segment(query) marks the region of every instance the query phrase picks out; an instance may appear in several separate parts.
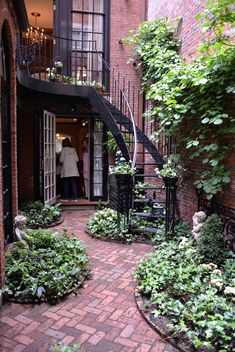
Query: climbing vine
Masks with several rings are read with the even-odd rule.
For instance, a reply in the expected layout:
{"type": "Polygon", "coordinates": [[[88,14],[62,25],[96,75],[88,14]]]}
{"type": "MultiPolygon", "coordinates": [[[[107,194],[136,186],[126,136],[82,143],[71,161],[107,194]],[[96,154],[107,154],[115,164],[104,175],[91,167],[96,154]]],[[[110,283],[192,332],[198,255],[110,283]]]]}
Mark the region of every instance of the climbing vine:
{"type": "Polygon", "coordinates": [[[196,60],[191,63],[185,62],[179,53],[180,41],[176,37],[177,24],[179,20],[169,21],[164,18],[160,18],[147,22],[143,22],[128,41],[136,44],[134,59],[138,59],[142,69],[143,89],[146,93],[147,98],[151,100],[153,104],[148,113],[151,120],[158,119],[160,128],[151,136],[156,140],[161,132],[168,137],[176,137],[178,152],[183,161],[195,160],[203,165],[203,171],[195,174],[195,185],[206,192],[209,199],[222,190],[223,185],[230,182],[230,171],[224,167],[232,145],[235,131],[235,118],[227,110],[229,100],[234,98],[235,90],[235,48],[233,38],[235,26],[234,0],[221,0],[217,2],[209,1],[203,14],[196,17],[202,21],[203,44],[199,48],[200,54],[196,60]]]}

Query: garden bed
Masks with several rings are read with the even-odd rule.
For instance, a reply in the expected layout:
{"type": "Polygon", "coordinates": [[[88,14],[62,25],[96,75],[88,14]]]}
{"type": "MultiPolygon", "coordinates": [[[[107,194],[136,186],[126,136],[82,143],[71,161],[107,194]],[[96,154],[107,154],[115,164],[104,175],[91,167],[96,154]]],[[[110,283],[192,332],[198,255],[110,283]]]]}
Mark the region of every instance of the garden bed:
{"type": "Polygon", "coordinates": [[[159,227],[159,229],[164,230],[162,220],[158,221],[150,221],[130,215],[129,225],[125,224],[125,216],[120,214],[120,223],[118,227],[118,217],[117,212],[111,209],[107,208],[99,211],[92,215],[89,221],[86,229],[86,233],[90,235],[94,238],[99,239],[106,241],[119,242],[128,243],[137,242],[141,243],[152,244],[158,234],[157,235],[155,230],[159,227]],[[146,229],[147,225],[149,227],[146,229]]]}
{"type": "Polygon", "coordinates": [[[140,295],[139,293],[135,292],[135,299],[137,307],[139,311],[142,315],[146,322],[159,334],[169,343],[180,351],[185,352],[196,352],[189,340],[184,336],[178,336],[178,338],[172,336],[171,332],[167,326],[171,321],[164,316],[154,317],[152,313],[151,313],[154,308],[149,298],[145,296],[140,295]]]}
{"type": "Polygon", "coordinates": [[[61,204],[43,206],[45,205],[40,201],[36,201],[34,202],[29,202],[25,204],[21,207],[21,214],[27,218],[27,227],[32,229],[45,228],[49,228],[54,227],[62,223],[64,219],[61,212],[60,205],[61,204]]]}
{"type": "Polygon", "coordinates": [[[46,302],[55,303],[60,299],[69,294],[78,290],[83,284],[86,278],[90,277],[90,264],[84,247],[78,239],[74,236],[69,236],[65,230],[62,234],[53,233],[49,230],[28,230],[26,241],[13,243],[11,250],[6,254],[5,267],[5,275],[6,279],[4,289],[4,296],[6,300],[22,303],[39,303],[46,302]]]}
{"type": "Polygon", "coordinates": [[[159,241],[155,251],[140,261],[139,267],[134,275],[137,284],[136,289],[137,304],[147,321],[168,340],[176,344],[178,348],[185,351],[216,352],[234,352],[234,344],[233,337],[235,333],[234,317],[235,313],[235,264],[234,255],[226,250],[223,243],[222,227],[217,216],[211,216],[207,221],[204,227],[203,232],[198,242],[193,239],[190,234],[185,232],[186,237],[180,237],[176,230],[176,237],[170,241],[159,241]]]}

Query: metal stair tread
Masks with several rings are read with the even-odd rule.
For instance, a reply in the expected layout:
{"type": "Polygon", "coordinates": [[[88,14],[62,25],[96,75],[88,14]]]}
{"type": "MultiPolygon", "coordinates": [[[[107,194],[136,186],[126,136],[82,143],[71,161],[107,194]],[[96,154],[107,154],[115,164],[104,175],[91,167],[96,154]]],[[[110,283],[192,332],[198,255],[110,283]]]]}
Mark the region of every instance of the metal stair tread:
{"type": "Polygon", "coordinates": [[[162,229],[155,228],[151,228],[145,227],[147,228],[131,228],[131,231],[134,233],[141,233],[146,232],[153,233],[157,233],[162,231],[162,229]]]}
{"type": "Polygon", "coordinates": [[[160,203],[165,204],[165,201],[153,199],[146,198],[144,199],[137,199],[139,198],[133,200],[135,201],[133,202],[138,203],[146,203],[150,201],[153,203],[160,203]]]}
{"type": "Polygon", "coordinates": [[[135,177],[157,177],[157,175],[155,174],[135,174],[135,177]]]}
{"type": "Polygon", "coordinates": [[[153,218],[155,219],[160,218],[165,219],[165,215],[153,215],[152,213],[144,212],[134,212],[133,215],[140,217],[149,218],[149,219],[153,218]]]}

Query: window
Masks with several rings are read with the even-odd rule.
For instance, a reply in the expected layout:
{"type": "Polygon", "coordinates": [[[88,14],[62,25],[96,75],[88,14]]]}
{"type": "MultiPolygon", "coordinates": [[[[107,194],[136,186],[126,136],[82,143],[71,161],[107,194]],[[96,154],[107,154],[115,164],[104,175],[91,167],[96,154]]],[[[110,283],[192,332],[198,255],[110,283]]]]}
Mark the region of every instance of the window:
{"type": "Polygon", "coordinates": [[[102,82],[102,58],[104,55],[103,41],[104,35],[104,22],[105,18],[104,9],[104,0],[73,0],[72,15],[72,37],[73,41],[72,48],[72,73],[77,79],[85,81],[97,81],[102,82]]]}

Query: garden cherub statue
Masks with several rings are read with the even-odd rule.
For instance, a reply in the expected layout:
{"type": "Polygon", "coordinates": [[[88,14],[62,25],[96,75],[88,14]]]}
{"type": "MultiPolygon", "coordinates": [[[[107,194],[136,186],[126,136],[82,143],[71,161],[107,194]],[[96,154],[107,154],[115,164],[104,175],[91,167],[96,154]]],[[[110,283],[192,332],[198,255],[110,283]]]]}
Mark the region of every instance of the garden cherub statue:
{"type": "Polygon", "coordinates": [[[26,230],[27,219],[25,216],[21,215],[17,215],[14,219],[14,232],[17,240],[25,243],[27,241],[28,237],[25,230],[26,230]]]}
{"type": "Polygon", "coordinates": [[[201,211],[199,211],[194,214],[192,218],[193,222],[193,228],[192,233],[195,239],[198,240],[200,238],[203,227],[206,220],[206,216],[205,212],[201,211]]]}

